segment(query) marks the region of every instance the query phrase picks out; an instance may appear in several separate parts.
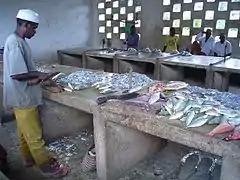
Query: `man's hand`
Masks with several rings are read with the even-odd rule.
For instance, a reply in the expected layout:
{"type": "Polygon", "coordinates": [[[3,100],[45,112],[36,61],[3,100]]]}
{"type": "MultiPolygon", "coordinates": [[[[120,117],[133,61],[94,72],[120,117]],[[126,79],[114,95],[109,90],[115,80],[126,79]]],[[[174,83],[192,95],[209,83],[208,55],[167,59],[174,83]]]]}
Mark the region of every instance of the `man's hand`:
{"type": "Polygon", "coordinates": [[[59,74],[59,72],[56,72],[52,73],[48,73],[40,75],[39,78],[41,81],[45,81],[52,78],[58,74],[59,74]]]}
{"type": "Polygon", "coordinates": [[[33,86],[38,84],[42,81],[38,78],[36,78],[34,79],[28,80],[28,86],[33,86]]]}

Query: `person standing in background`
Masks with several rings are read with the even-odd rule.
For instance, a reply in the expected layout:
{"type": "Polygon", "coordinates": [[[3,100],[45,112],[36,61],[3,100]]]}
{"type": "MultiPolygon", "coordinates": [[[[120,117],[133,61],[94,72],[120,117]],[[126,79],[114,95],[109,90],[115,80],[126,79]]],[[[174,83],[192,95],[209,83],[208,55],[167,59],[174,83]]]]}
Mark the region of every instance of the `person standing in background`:
{"type": "Polygon", "coordinates": [[[179,51],[179,37],[174,34],[176,34],[175,32],[175,28],[171,27],[170,30],[170,35],[166,37],[165,44],[164,49],[163,47],[163,52],[166,52],[179,51]]]}
{"type": "Polygon", "coordinates": [[[227,40],[226,39],[225,34],[223,33],[221,33],[219,39],[220,37],[220,41],[216,42],[214,48],[214,56],[222,57],[231,56],[232,52],[232,47],[231,43],[227,40]]]}
{"type": "Polygon", "coordinates": [[[133,25],[132,25],[130,30],[130,34],[128,36],[126,41],[127,47],[127,49],[132,48],[136,49],[137,50],[138,50],[139,40],[139,36],[136,31],[136,27],[133,25]]]}
{"type": "Polygon", "coordinates": [[[45,142],[42,137],[42,131],[40,123],[39,107],[42,105],[42,94],[41,83],[56,75],[55,73],[51,74],[38,72],[32,57],[31,50],[26,40],[27,39],[31,39],[36,33],[36,29],[38,28],[39,20],[39,15],[34,11],[27,9],[20,9],[16,17],[17,25],[16,31],[7,38],[4,49],[3,60],[3,79],[4,84],[3,93],[3,103],[6,108],[13,108],[16,119],[20,142],[20,149],[24,165],[30,167],[36,164],[40,169],[43,176],[49,178],[61,178],[67,174],[68,172],[65,167],[61,167],[54,161],[50,158],[45,146],[45,142]]]}
{"type": "Polygon", "coordinates": [[[205,31],[201,32],[196,36],[195,41],[193,44],[196,44],[197,42],[197,40],[200,44],[201,49],[201,53],[200,53],[201,55],[212,56],[213,54],[213,50],[215,42],[215,40],[213,36],[212,35],[212,31],[211,29],[207,29],[206,33],[205,31]],[[205,37],[204,35],[205,33],[205,37]]]}

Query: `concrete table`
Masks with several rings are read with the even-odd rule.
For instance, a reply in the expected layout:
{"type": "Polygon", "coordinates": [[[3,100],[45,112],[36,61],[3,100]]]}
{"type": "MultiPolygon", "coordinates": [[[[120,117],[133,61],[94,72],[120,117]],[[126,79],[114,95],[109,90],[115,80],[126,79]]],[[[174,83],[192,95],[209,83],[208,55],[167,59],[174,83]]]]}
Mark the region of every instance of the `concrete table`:
{"type": "Polygon", "coordinates": [[[217,90],[224,91],[228,91],[229,88],[230,74],[240,74],[240,59],[232,58],[228,59],[226,61],[216,65],[213,67],[214,75],[213,81],[212,84],[212,88],[219,89],[217,90]]]}
{"type": "Polygon", "coordinates": [[[66,49],[62,50],[58,50],[57,52],[58,56],[58,60],[61,65],[75,66],[78,67],[85,67],[85,62],[83,58],[83,53],[87,50],[92,48],[88,47],[90,48],[83,48],[79,47],[79,48],[66,49]]]}
{"type": "Polygon", "coordinates": [[[224,58],[219,57],[205,56],[201,56],[194,55],[190,56],[179,56],[164,60],[164,58],[161,62],[160,65],[161,71],[160,69],[161,75],[160,74],[161,80],[184,80],[184,71],[183,73],[184,67],[194,68],[203,69],[207,71],[205,81],[206,86],[207,86],[209,77],[208,72],[208,71],[210,64],[212,64],[217,63],[223,59],[224,58]]]}
{"type": "Polygon", "coordinates": [[[97,158],[97,171],[99,180],[107,180],[116,179],[122,175],[139,162],[145,159],[153,153],[159,151],[166,146],[166,140],[167,140],[217,155],[223,157],[223,163],[222,167],[221,180],[238,180],[240,176],[239,168],[240,168],[240,141],[230,142],[222,141],[220,137],[216,138],[206,137],[204,134],[208,132],[214,128],[214,126],[204,126],[199,128],[187,129],[184,126],[180,121],[170,121],[166,118],[159,117],[148,112],[144,112],[141,108],[129,105],[119,102],[112,102],[100,107],[99,107],[94,116],[94,128],[96,148],[97,158]]]}
{"type": "Polygon", "coordinates": [[[153,78],[156,80],[159,80],[160,70],[159,61],[164,60],[162,59],[166,60],[173,57],[177,56],[179,55],[172,55],[169,53],[162,53],[161,57],[159,54],[155,53],[148,53],[140,52],[138,53],[133,53],[116,55],[115,57],[116,61],[114,68],[114,72],[120,73],[122,72],[124,68],[123,66],[128,67],[126,66],[131,66],[133,69],[134,70],[140,73],[145,73],[145,69],[141,66],[143,65],[139,65],[136,63],[144,63],[145,66],[148,63],[153,64],[154,66],[153,78]]]}

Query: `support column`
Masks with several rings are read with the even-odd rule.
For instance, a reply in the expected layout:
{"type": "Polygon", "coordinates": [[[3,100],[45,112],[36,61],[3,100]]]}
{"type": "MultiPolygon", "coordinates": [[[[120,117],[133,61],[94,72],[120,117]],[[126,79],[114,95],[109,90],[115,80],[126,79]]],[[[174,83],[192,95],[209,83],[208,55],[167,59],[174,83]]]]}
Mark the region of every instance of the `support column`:
{"type": "Polygon", "coordinates": [[[231,157],[223,157],[223,161],[221,173],[221,179],[219,180],[239,180],[240,178],[240,161],[238,161],[235,159],[231,157]]]}

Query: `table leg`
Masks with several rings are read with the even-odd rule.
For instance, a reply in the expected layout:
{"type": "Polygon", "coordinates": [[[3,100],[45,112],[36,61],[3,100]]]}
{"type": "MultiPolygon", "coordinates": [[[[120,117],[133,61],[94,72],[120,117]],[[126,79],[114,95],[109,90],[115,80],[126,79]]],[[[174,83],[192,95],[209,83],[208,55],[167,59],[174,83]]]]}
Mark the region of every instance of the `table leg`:
{"type": "Polygon", "coordinates": [[[230,157],[223,157],[223,161],[221,173],[221,179],[219,180],[239,180],[240,178],[240,161],[230,157]]]}

